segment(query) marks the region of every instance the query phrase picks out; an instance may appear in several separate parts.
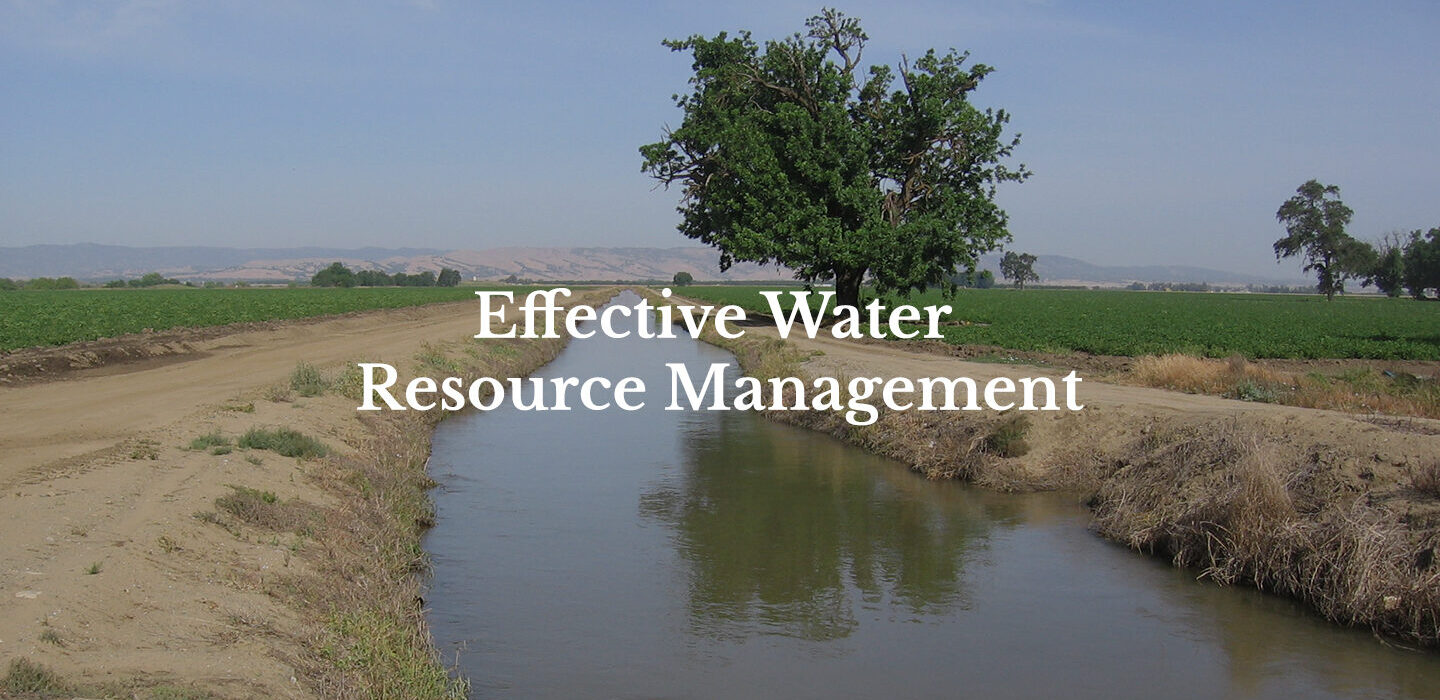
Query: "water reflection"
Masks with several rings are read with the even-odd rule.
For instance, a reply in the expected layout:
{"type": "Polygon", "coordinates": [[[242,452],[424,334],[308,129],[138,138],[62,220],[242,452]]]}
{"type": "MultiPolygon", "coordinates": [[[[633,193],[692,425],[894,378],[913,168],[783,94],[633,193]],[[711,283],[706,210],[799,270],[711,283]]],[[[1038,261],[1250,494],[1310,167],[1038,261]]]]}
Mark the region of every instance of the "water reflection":
{"type": "MultiPolygon", "coordinates": [[[[776,425],[750,413],[666,413],[658,393],[644,412],[521,412],[510,410],[452,418],[438,430],[430,469],[444,487],[435,493],[438,524],[425,541],[434,561],[430,621],[444,656],[457,659],[481,696],[554,697],[849,697],[1435,697],[1440,694],[1440,657],[1388,650],[1365,635],[1324,623],[1291,602],[1241,589],[1222,589],[1093,537],[1075,496],[998,494],[919,479],[899,465],[844,446],[826,436],[776,425]]],[[[574,342],[541,376],[641,376],[650,387],[666,386],[665,362],[686,361],[700,367],[729,357],[695,342],[601,339],[574,342]]]]}

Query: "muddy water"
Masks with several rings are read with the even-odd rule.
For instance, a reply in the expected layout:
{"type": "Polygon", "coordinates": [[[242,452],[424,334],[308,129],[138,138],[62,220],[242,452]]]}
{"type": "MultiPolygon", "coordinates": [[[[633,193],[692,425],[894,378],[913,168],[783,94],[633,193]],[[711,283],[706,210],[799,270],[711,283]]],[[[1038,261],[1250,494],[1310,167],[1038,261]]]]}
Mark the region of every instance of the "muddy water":
{"type": "Polygon", "coordinates": [[[522,412],[511,409],[455,417],[439,426],[430,469],[437,480],[438,525],[425,540],[436,566],[427,601],[437,644],[472,680],[475,696],[660,698],[839,697],[1115,698],[1120,697],[1440,697],[1440,656],[1390,649],[1363,632],[1334,628],[1287,601],[1194,581],[1193,575],[1108,544],[1086,531],[1087,514],[1072,495],[1009,496],[915,478],[902,467],[813,433],[772,424],[752,414],[667,412],[670,361],[706,366],[730,356],[692,340],[612,340],[578,340],[537,376],[641,376],[651,391],[641,412],[522,412]]]}

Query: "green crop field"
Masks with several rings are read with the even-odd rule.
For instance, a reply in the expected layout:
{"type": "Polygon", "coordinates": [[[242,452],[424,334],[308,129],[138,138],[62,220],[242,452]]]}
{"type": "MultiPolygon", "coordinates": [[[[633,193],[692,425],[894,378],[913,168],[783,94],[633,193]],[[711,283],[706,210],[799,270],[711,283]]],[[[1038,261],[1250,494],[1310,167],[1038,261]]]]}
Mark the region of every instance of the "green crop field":
{"type": "Polygon", "coordinates": [[[474,287],[429,288],[402,287],[394,288],[175,289],[20,291],[0,292],[0,352],[33,346],[56,345],[151,330],[222,325],[231,323],[291,319],[372,309],[404,307],[474,298],[474,287]]]}
{"type": "MultiPolygon", "coordinates": [[[[1072,351],[1129,356],[1178,352],[1214,357],[1240,354],[1250,358],[1343,358],[1440,360],[1440,303],[1368,297],[1342,297],[1330,302],[1319,296],[1160,292],[995,289],[963,290],[947,301],[939,292],[919,295],[904,301],[915,305],[948,304],[955,309],[948,319],[973,324],[943,327],[948,343],[981,344],[1020,350],[1063,353],[1072,351]]],[[[752,287],[686,287],[679,294],[768,312],[768,302],[752,287]]]]}

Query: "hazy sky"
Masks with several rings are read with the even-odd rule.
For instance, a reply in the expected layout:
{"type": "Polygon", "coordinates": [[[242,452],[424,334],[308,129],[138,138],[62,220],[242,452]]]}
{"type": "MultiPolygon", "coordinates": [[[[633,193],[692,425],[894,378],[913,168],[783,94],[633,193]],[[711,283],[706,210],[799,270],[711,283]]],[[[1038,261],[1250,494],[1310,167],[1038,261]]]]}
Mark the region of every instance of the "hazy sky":
{"type": "MultiPolygon", "coordinates": [[[[492,247],[506,245],[687,245],[674,229],[676,193],[652,189],[636,150],[679,120],[670,95],[686,88],[690,60],[659,46],[662,38],[749,28],[762,40],[799,30],[821,4],[783,0],[748,3],[487,3],[452,0],[302,3],[252,0],[0,1],[0,246],[72,241],[138,245],[492,247]]],[[[1440,226],[1440,4],[1433,2],[1034,2],[837,2],[871,34],[866,59],[893,63],[901,53],[955,47],[998,69],[974,95],[979,103],[1008,109],[1023,140],[1015,158],[1035,171],[1030,181],[1001,191],[1018,251],[1070,255],[1105,264],[1192,264],[1275,274],[1299,269],[1273,263],[1276,207],[1306,178],[1337,184],[1356,214],[1350,233],[1370,239],[1390,230],[1440,226]]]]}

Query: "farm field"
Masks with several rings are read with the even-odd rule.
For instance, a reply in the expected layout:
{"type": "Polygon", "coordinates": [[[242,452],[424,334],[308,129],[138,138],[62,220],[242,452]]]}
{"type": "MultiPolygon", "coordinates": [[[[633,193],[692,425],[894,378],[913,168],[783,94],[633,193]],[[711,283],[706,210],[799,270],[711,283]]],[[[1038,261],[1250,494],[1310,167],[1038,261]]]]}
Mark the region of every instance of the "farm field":
{"type": "Polygon", "coordinates": [[[35,346],[54,346],[145,331],[224,325],[234,323],[293,319],[374,309],[405,307],[474,298],[475,287],[399,287],[391,288],[294,288],[86,290],[20,291],[0,293],[0,352],[35,346]]]}
{"type": "MultiPolygon", "coordinates": [[[[1125,291],[966,289],[947,300],[938,292],[916,295],[903,302],[917,305],[950,304],[955,310],[948,320],[965,323],[943,328],[948,343],[998,346],[1017,350],[1059,353],[1071,352],[1131,356],[1183,353],[1207,357],[1287,358],[1300,359],[1339,358],[1440,361],[1440,304],[1404,299],[1341,297],[1329,302],[1320,296],[1125,291]]],[[[767,302],[754,287],[689,286],[678,292],[686,296],[768,312],[767,302]]]]}

